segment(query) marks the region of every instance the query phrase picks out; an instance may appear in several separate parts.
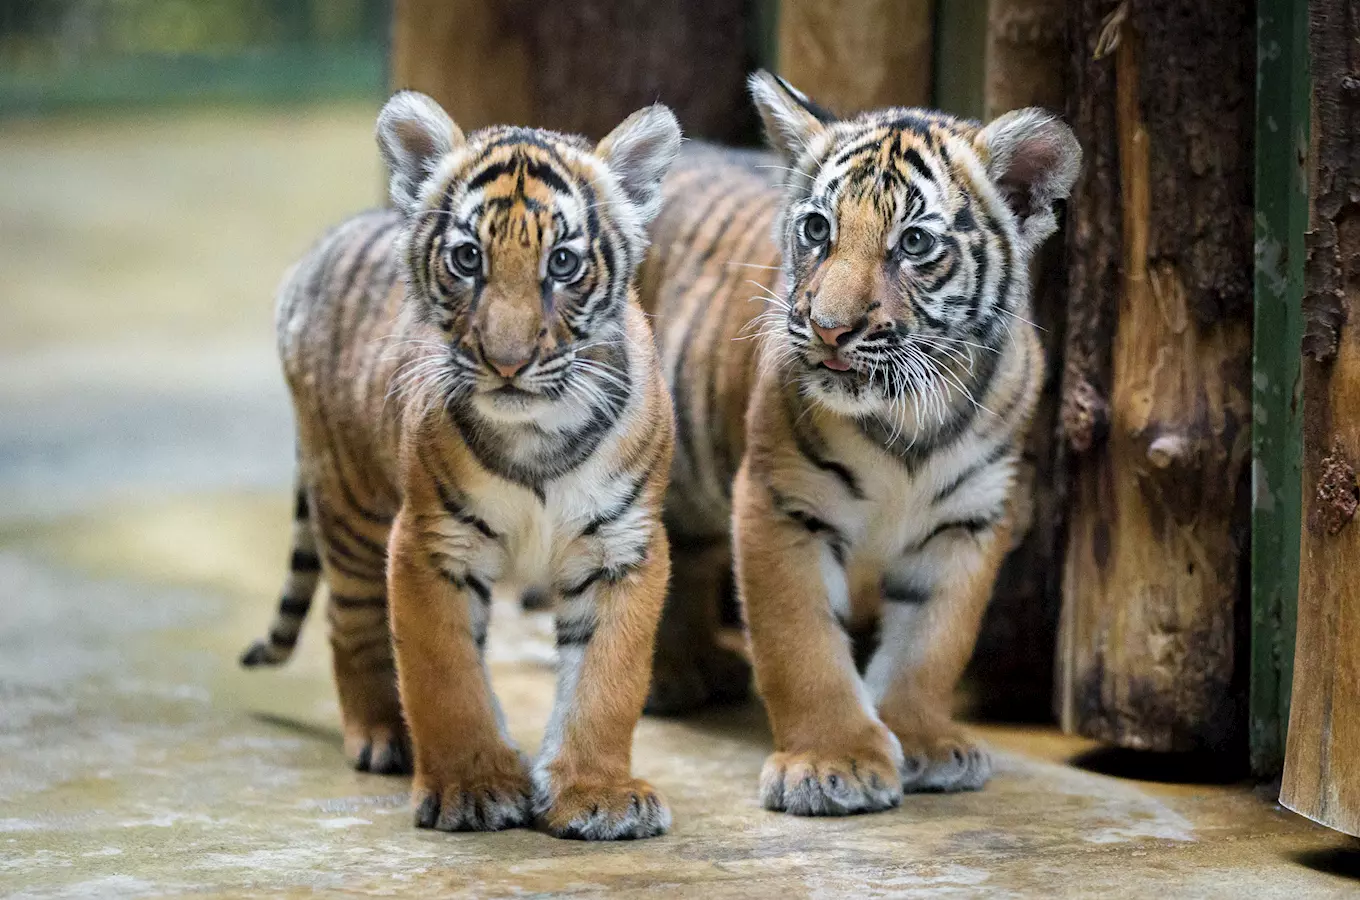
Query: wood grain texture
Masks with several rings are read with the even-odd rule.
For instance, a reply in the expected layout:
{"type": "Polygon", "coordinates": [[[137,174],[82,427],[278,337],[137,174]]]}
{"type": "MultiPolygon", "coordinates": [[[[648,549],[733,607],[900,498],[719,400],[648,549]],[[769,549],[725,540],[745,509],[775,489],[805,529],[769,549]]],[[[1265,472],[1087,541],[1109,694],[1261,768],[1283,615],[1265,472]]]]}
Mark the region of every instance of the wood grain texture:
{"type": "Polygon", "coordinates": [[[1313,208],[1305,276],[1303,519],[1298,624],[1292,696],[1281,802],[1294,811],[1351,835],[1360,835],[1360,620],[1360,525],[1353,521],[1360,498],[1355,472],[1360,468],[1360,364],[1360,215],[1360,109],[1354,102],[1360,54],[1360,9],[1344,0],[1312,0],[1310,32],[1315,101],[1313,127],[1315,162],[1312,185],[1313,208]]]}
{"type": "Polygon", "coordinates": [[[933,0],[843,0],[834,4],[813,0],[781,0],[776,34],[778,73],[821,104],[841,115],[892,105],[930,106],[932,73],[933,0]]]}
{"type": "Polygon", "coordinates": [[[1074,0],[1072,57],[1076,131],[1092,155],[1074,201],[1073,260],[1062,417],[1072,483],[1060,642],[1060,714],[1064,729],[1128,747],[1164,751],[1237,748],[1243,735],[1245,587],[1241,573],[1246,553],[1251,341],[1251,170],[1254,19],[1249,7],[1226,9],[1207,0],[1164,0],[1135,4],[1074,0]],[[1109,54],[1095,59],[1097,44],[1109,54]]]}
{"type": "Polygon", "coordinates": [[[748,16],[746,0],[578,0],[572,3],[536,3],[529,0],[395,0],[392,48],[392,88],[414,88],[434,96],[465,130],[501,123],[531,125],[600,138],[636,108],[662,101],[674,110],[688,136],[732,143],[754,143],[757,137],[756,119],[746,98],[744,76],[758,65],[759,20],[748,16]]]}
{"type": "MultiPolygon", "coordinates": [[[[1052,713],[1054,655],[1061,590],[1061,569],[1052,562],[1061,556],[1064,486],[1057,472],[1057,426],[1067,287],[1064,242],[1059,236],[1048,243],[1034,264],[1032,310],[1045,350],[1047,375],[1024,447],[1017,498],[1016,546],[1001,569],[970,669],[979,686],[976,698],[979,713],[1029,720],[1048,719],[1052,713]]],[[[987,120],[1019,107],[1038,106],[1061,112],[1065,105],[1066,0],[990,0],[987,12],[985,114],[987,120]]]]}

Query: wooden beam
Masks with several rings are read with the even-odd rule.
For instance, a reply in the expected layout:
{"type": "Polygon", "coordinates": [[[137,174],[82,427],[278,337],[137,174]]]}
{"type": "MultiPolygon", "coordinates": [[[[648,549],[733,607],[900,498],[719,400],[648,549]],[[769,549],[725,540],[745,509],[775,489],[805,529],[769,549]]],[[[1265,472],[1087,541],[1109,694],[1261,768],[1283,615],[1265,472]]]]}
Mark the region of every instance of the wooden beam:
{"type": "Polygon", "coordinates": [[[780,74],[829,109],[843,115],[874,108],[897,105],[929,106],[932,94],[933,0],[842,0],[833,4],[817,0],[780,0],[777,27],[777,66],[780,74]]]}
{"type": "Polygon", "coordinates": [[[1348,834],[1360,836],[1360,616],[1360,523],[1354,521],[1360,497],[1356,476],[1360,463],[1360,233],[1356,204],[1360,194],[1360,81],[1360,20],[1350,0],[1311,0],[1310,40],[1314,93],[1312,211],[1303,302],[1304,498],[1297,642],[1281,802],[1290,809],[1348,834]]]}
{"type": "Polygon", "coordinates": [[[1256,137],[1255,306],[1253,357],[1253,440],[1251,598],[1251,652],[1249,743],[1252,772],[1260,778],[1277,778],[1283,765],[1295,636],[1299,566],[1302,418],[1300,367],[1304,257],[1309,202],[1306,171],[1310,96],[1307,62],[1307,0],[1258,0],[1256,137]]]}
{"type": "Polygon", "coordinates": [[[1091,155],[1072,202],[1070,290],[1061,419],[1070,454],[1070,510],[1060,642],[1060,710],[1063,729],[1135,749],[1233,751],[1224,761],[1244,763],[1246,673],[1244,647],[1250,424],[1252,155],[1255,31],[1251,5],[1226,5],[1208,0],[1072,0],[1074,128],[1091,155]]]}

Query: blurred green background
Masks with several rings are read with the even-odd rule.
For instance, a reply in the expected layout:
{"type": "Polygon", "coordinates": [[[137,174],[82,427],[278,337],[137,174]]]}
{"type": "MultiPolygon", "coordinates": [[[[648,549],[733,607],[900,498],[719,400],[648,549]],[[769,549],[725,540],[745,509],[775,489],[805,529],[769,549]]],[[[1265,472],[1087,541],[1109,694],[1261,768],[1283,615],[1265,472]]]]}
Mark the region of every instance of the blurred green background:
{"type": "Polygon", "coordinates": [[[379,98],[385,89],[390,0],[5,0],[0,5],[0,116],[52,112],[91,107],[215,101],[283,102],[346,98],[379,98]]]}

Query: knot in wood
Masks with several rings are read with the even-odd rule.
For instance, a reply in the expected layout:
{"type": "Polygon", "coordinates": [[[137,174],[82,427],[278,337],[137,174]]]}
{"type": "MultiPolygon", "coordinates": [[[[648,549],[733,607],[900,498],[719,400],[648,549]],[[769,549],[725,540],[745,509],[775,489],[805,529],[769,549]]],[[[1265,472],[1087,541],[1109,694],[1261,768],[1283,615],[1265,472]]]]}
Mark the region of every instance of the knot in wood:
{"type": "Polygon", "coordinates": [[[1335,535],[1353,518],[1360,503],[1360,490],[1357,486],[1355,470],[1345,458],[1339,445],[1334,444],[1330,454],[1321,460],[1318,482],[1313,500],[1310,526],[1315,531],[1320,531],[1328,535],[1335,535]]]}
{"type": "Polygon", "coordinates": [[[1148,446],[1146,456],[1153,466],[1159,469],[1166,469],[1173,465],[1182,465],[1187,461],[1190,454],[1190,447],[1189,442],[1183,435],[1173,434],[1163,434],[1154,439],[1148,446]]]}
{"type": "Polygon", "coordinates": [[[1062,429],[1069,445],[1075,452],[1082,453],[1089,451],[1103,433],[1108,420],[1108,402],[1090,382],[1082,378],[1067,390],[1062,400],[1060,417],[1062,429]]]}

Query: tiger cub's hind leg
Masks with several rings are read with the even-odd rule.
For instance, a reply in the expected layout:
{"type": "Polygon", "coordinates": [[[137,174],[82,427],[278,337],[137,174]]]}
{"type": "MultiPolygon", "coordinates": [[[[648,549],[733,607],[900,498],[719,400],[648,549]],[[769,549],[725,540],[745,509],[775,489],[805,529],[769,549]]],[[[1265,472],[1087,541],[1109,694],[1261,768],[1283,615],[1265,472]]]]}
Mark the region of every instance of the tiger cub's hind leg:
{"type": "Polygon", "coordinates": [[[411,755],[399,697],[388,614],[386,575],[386,546],[390,523],[363,517],[340,518],[319,502],[314,519],[329,592],[328,610],[334,674],[341,710],[345,755],[356,770],[384,774],[402,774],[411,772],[411,755]]]}
{"type": "Polygon", "coordinates": [[[719,643],[720,613],[731,572],[731,546],[725,538],[706,541],[688,541],[672,534],[671,553],[671,579],[654,651],[653,674],[645,711],[653,715],[679,715],[705,706],[742,700],[747,696],[751,667],[741,654],[719,643]]]}

